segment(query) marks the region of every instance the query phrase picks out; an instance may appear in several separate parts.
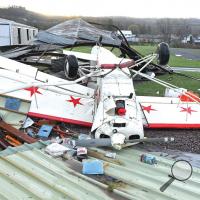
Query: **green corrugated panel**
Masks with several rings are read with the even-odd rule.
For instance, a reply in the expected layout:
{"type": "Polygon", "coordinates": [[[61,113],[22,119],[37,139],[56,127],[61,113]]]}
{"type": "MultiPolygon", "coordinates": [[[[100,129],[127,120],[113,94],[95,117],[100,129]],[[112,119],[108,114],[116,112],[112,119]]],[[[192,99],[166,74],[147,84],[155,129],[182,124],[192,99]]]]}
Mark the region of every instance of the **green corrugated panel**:
{"type": "Polygon", "coordinates": [[[200,199],[200,193],[199,189],[200,185],[200,176],[199,169],[195,168],[192,178],[185,182],[174,181],[171,186],[167,188],[165,192],[160,192],[159,187],[169,179],[168,175],[173,161],[163,158],[157,156],[158,164],[153,166],[140,162],[140,157],[144,152],[133,150],[135,149],[125,149],[121,151],[117,151],[117,156],[116,160],[110,159],[104,157],[105,151],[100,149],[95,149],[95,157],[103,159],[105,167],[105,174],[116,179],[122,183],[121,185],[114,186],[112,192],[108,192],[107,185],[102,183],[102,177],[98,176],[94,179],[81,174],[81,163],[74,160],[68,160],[56,159],[44,153],[43,150],[46,145],[44,142],[39,142],[28,146],[27,144],[17,148],[10,148],[0,153],[0,199],[13,199],[17,200],[28,199],[50,199],[54,200],[65,199],[119,199],[158,200],[166,200],[170,199],[183,200],[189,199],[191,200],[200,199]]]}
{"type": "Polygon", "coordinates": [[[49,199],[53,200],[62,199],[113,199],[106,194],[103,187],[98,186],[100,185],[95,185],[75,174],[73,174],[73,170],[68,169],[63,162],[57,160],[45,154],[41,151],[37,149],[31,149],[33,150],[22,151],[6,156],[1,156],[0,161],[0,196],[4,197],[6,199],[13,199],[17,200],[28,199],[49,199]]]}
{"type": "MultiPolygon", "coordinates": [[[[188,181],[182,182],[175,180],[164,192],[160,192],[159,188],[166,182],[168,181],[171,167],[174,161],[157,156],[158,164],[154,165],[145,164],[140,161],[140,156],[145,153],[143,152],[132,149],[125,149],[117,153],[117,160],[119,160],[121,164],[114,164],[106,161],[107,165],[105,169],[106,174],[121,180],[128,185],[128,187],[119,189],[122,191],[126,192],[131,195],[133,195],[138,199],[171,199],[184,200],[189,199],[200,200],[200,173],[199,169],[195,168],[194,169],[192,177],[188,181]]],[[[95,150],[105,155],[105,151],[98,149],[95,150]]]]}
{"type": "Polygon", "coordinates": [[[49,144],[50,144],[50,141],[38,141],[38,142],[31,144],[26,144],[26,143],[23,145],[15,147],[9,147],[3,151],[0,151],[0,157],[3,156],[5,156],[17,153],[18,152],[30,150],[35,148],[39,149],[43,149],[44,148],[49,144]]]}

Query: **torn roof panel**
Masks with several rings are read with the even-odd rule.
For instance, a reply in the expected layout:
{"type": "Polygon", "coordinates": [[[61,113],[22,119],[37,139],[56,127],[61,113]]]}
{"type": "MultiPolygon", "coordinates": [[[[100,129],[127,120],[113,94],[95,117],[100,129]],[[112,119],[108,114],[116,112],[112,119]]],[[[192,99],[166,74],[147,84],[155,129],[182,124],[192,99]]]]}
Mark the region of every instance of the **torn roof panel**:
{"type": "Polygon", "coordinates": [[[120,46],[121,42],[117,35],[110,31],[103,30],[96,27],[88,23],[81,19],[73,19],[61,23],[52,27],[45,31],[39,32],[35,41],[33,42],[37,43],[37,40],[41,42],[52,44],[57,44],[67,46],[72,46],[76,44],[86,43],[90,43],[95,44],[99,42],[100,37],[102,37],[102,44],[112,45],[116,46],[120,46]]]}
{"type": "Polygon", "coordinates": [[[117,151],[117,158],[115,159],[104,157],[106,151],[99,149],[89,150],[89,156],[92,158],[102,159],[104,162],[105,175],[111,179],[115,178],[116,182],[114,183],[106,181],[102,181],[103,176],[86,176],[81,174],[81,163],[74,160],[68,160],[56,159],[44,153],[43,150],[47,143],[42,142],[38,142],[30,145],[26,144],[16,148],[9,148],[1,152],[0,153],[0,182],[2,187],[0,189],[0,199],[86,199],[135,199],[142,200],[157,199],[162,200],[175,199],[179,200],[192,199],[199,199],[200,195],[199,187],[200,185],[200,170],[194,167],[194,172],[190,180],[184,182],[176,181],[176,179],[164,193],[160,192],[159,188],[169,179],[168,175],[173,161],[160,157],[156,157],[158,161],[158,165],[150,165],[140,162],[140,157],[143,152],[132,149],[125,149],[121,151],[117,151]],[[110,187],[112,187],[112,192],[108,192],[110,187]]]}

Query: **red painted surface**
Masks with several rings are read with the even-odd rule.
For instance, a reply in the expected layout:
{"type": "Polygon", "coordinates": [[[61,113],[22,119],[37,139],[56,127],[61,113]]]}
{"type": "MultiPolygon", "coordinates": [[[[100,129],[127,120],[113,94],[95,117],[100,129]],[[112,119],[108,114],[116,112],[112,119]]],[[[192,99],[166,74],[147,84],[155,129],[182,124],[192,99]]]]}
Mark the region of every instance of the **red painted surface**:
{"type": "Polygon", "coordinates": [[[198,94],[193,93],[192,91],[187,91],[189,92],[184,92],[186,93],[179,96],[179,97],[182,102],[196,102],[194,101],[200,102],[200,96],[199,98],[198,94]]]}
{"type": "Polygon", "coordinates": [[[186,112],[191,115],[193,111],[194,112],[198,112],[196,111],[191,109],[191,107],[186,107],[188,108],[181,107],[182,110],[179,112],[186,112]]]}
{"type": "Polygon", "coordinates": [[[143,111],[148,111],[146,112],[150,113],[150,111],[158,111],[154,109],[153,110],[152,105],[148,106],[142,106],[143,111]]]}
{"type": "Polygon", "coordinates": [[[84,104],[80,103],[80,99],[82,98],[77,98],[77,99],[72,96],[70,96],[71,99],[66,101],[73,103],[74,107],[76,107],[79,103],[79,105],[83,105],[84,104]]]}
{"type": "MultiPolygon", "coordinates": [[[[34,117],[42,118],[52,120],[64,122],[69,123],[75,124],[83,126],[90,127],[92,126],[92,123],[88,122],[87,122],[76,120],[64,118],[52,116],[41,114],[29,112],[28,115],[34,117]]],[[[153,124],[148,124],[148,127],[145,128],[158,128],[165,129],[169,128],[178,129],[191,129],[193,128],[200,129],[200,123],[198,124],[168,124],[160,123],[157,123],[153,124]]]]}
{"type": "Polygon", "coordinates": [[[28,115],[34,117],[36,117],[46,119],[57,121],[59,121],[69,123],[75,124],[83,126],[90,127],[92,126],[92,123],[88,122],[81,121],[77,120],[70,119],[59,117],[58,117],[47,115],[37,113],[29,112],[28,115]]]}
{"type": "Polygon", "coordinates": [[[163,128],[163,129],[167,128],[182,129],[186,129],[195,128],[199,129],[200,128],[200,124],[165,124],[158,123],[154,124],[148,124],[148,127],[146,128],[163,128]]]}
{"type": "Polygon", "coordinates": [[[121,116],[125,115],[126,113],[126,109],[124,108],[121,108],[117,109],[117,114],[121,116]]]}
{"type": "Polygon", "coordinates": [[[135,62],[133,61],[127,61],[127,62],[116,64],[101,64],[101,68],[106,69],[113,69],[117,67],[122,68],[129,67],[135,64],[135,62]]]}
{"type": "Polygon", "coordinates": [[[39,91],[37,90],[40,88],[36,87],[33,86],[29,88],[25,88],[24,90],[30,91],[30,96],[31,96],[36,93],[41,94],[43,94],[39,91]]]}

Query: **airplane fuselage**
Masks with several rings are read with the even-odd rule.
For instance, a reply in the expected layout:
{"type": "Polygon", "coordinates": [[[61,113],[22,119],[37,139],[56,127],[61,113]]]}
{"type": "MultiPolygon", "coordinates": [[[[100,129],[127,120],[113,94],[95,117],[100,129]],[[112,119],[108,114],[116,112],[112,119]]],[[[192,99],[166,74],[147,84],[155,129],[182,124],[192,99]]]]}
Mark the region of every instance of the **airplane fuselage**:
{"type": "Polygon", "coordinates": [[[134,88],[132,78],[130,77],[130,73],[128,68],[115,68],[114,70],[104,69],[106,75],[97,77],[96,81],[96,85],[95,104],[96,105],[94,119],[92,129],[92,131],[95,131],[95,137],[100,138],[111,137],[113,134],[118,133],[125,135],[126,139],[139,139],[144,137],[141,109],[139,103],[137,102],[134,88]]]}

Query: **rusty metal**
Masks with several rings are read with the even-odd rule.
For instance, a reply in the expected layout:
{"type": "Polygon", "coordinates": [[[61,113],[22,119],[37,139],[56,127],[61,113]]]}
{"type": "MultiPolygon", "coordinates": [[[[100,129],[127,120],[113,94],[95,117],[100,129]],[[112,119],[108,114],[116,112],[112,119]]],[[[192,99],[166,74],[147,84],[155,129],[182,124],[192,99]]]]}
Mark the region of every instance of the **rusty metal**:
{"type": "Polygon", "coordinates": [[[53,129],[56,133],[57,131],[57,135],[58,134],[63,138],[67,136],[71,136],[75,134],[74,133],[68,132],[61,130],[59,126],[58,125],[55,127],[53,127],[53,129]]]}
{"type": "MultiPolygon", "coordinates": [[[[62,131],[59,125],[56,125],[55,121],[47,120],[40,120],[40,121],[33,123],[36,125],[40,127],[41,125],[46,124],[53,125],[53,131],[57,133],[60,137],[65,138],[63,137],[68,137],[74,135],[75,135],[75,133],[68,131],[70,132],[67,132],[63,130],[62,131]]],[[[39,130],[39,128],[35,127],[33,128],[35,128],[39,130]]]]}
{"type": "Polygon", "coordinates": [[[30,143],[28,144],[33,143],[37,141],[37,139],[35,139],[22,132],[8,124],[1,120],[0,121],[0,128],[7,132],[7,134],[8,134],[14,137],[21,142],[30,143]]]}

